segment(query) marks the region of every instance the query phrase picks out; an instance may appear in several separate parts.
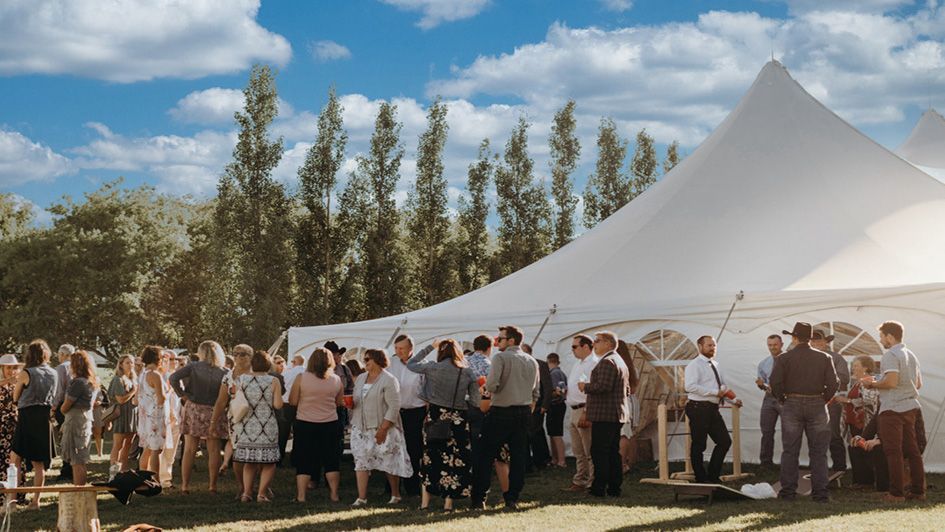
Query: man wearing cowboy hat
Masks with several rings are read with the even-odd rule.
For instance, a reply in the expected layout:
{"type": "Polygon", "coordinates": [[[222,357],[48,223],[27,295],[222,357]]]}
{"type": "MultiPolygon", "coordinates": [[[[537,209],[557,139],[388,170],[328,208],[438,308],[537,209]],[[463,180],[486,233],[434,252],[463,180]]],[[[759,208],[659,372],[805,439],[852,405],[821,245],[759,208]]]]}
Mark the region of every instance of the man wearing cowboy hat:
{"type": "Polygon", "coordinates": [[[782,403],[781,426],[782,434],[781,483],[780,498],[791,500],[796,498],[800,449],[803,435],[807,436],[813,499],[817,502],[829,502],[828,485],[827,451],[830,440],[830,431],[826,403],[832,399],[838,389],[839,383],[832,358],[827,353],[814,349],[809,344],[814,330],[809,323],[797,322],[792,331],[782,331],[793,336],[795,346],[777,358],[770,378],[771,392],[782,403]]]}
{"type": "MultiPolygon", "coordinates": [[[[330,340],[324,344],[324,348],[331,352],[335,363],[334,372],[341,380],[343,387],[343,395],[352,395],[354,386],[354,377],[350,369],[343,363],[342,356],[346,351],[346,347],[339,347],[337,343],[330,340]]],[[[336,409],[342,430],[349,425],[349,414],[348,409],[344,406],[338,406],[336,409]]],[[[342,438],[340,443],[343,452],[344,443],[342,438]]]]}
{"type": "MultiPolygon", "coordinates": [[[[841,430],[841,421],[843,410],[843,404],[835,400],[828,403],[829,422],[831,430],[831,439],[829,447],[832,465],[831,470],[835,472],[841,472],[846,470],[846,445],[843,440],[841,430]]],[[[830,350],[829,345],[834,339],[835,335],[827,335],[823,330],[814,330],[810,344],[815,349],[825,352],[831,356],[839,381],[838,395],[845,395],[850,381],[850,373],[849,368],[843,356],[830,350]]]]}

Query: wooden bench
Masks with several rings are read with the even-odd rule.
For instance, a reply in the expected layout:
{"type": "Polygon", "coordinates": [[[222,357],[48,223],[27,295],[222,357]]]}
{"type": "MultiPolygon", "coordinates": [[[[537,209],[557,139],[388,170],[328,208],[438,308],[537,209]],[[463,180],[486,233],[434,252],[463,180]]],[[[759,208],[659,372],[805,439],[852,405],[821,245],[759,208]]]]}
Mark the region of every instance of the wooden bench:
{"type": "Polygon", "coordinates": [[[0,528],[0,532],[6,532],[10,530],[12,525],[12,511],[8,508],[11,504],[15,504],[15,497],[10,497],[19,494],[58,493],[58,507],[57,530],[72,532],[100,532],[100,524],[97,511],[97,492],[112,491],[112,487],[85,485],[80,486],[70,485],[48,485],[39,487],[27,486],[12,488],[0,488],[0,493],[5,499],[3,506],[4,514],[3,524],[0,528]]]}

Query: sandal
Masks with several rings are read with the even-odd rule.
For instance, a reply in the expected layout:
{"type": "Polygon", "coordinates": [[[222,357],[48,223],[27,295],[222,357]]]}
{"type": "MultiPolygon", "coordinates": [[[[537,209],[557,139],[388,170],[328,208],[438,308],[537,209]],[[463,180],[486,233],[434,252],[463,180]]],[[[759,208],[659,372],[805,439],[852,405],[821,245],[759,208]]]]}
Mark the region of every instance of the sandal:
{"type": "Polygon", "coordinates": [[[257,495],[257,497],[256,502],[261,503],[271,503],[272,501],[270,498],[263,495],[257,495]]]}
{"type": "Polygon", "coordinates": [[[252,496],[243,494],[244,495],[240,495],[239,500],[239,501],[243,503],[252,502],[253,500],[252,496]]]}

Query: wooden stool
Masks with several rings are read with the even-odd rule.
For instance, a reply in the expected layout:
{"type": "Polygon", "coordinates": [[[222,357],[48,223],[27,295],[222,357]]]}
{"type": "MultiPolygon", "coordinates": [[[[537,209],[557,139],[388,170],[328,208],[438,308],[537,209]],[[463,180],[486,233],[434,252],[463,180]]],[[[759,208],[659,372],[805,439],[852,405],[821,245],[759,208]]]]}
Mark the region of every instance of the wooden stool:
{"type": "MultiPolygon", "coordinates": [[[[37,487],[0,488],[0,493],[5,497],[21,493],[33,494],[38,493],[58,493],[59,499],[58,509],[57,530],[65,532],[99,532],[101,528],[97,510],[97,493],[101,491],[110,491],[115,488],[87,485],[80,486],[64,485],[52,485],[37,487]]],[[[4,517],[4,525],[10,527],[12,519],[11,512],[7,512],[4,517]]]]}

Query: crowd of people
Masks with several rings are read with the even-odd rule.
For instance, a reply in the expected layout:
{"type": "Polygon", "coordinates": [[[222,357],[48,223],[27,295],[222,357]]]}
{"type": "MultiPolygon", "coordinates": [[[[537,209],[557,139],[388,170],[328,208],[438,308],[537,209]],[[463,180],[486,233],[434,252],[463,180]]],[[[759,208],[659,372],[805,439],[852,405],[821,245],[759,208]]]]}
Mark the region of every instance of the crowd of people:
{"type": "MultiPolygon", "coordinates": [[[[241,343],[227,355],[219,343],[205,340],[191,358],[157,346],[145,346],[137,357],[122,355],[108,384],[99,381],[91,354],[64,344],[59,350],[59,366],[50,366],[51,350],[43,339],[28,344],[21,364],[13,354],[0,357],[0,464],[16,464],[21,484],[31,469],[34,485],[42,486],[56,448],[63,461],[62,478],[84,484],[96,434],[111,429],[110,477],[133,468],[152,472],[170,489],[178,466],[181,494],[191,492],[195,459],[200,451],[208,458],[208,491],[216,494],[220,477],[232,470],[240,502],[271,502],[276,467],[288,461],[296,472],[295,501],[305,502],[308,491],[324,480],[331,501],[339,502],[340,468],[347,434],[358,487],[354,507],[369,505],[369,476],[375,471],[385,474],[391,506],[408,496],[420,496],[420,509],[429,509],[436,497],[448,511],[458,499],[469,499],[472,509],[484,509],[495,476],[506,509],[516,508],[524,489],[527,470],[566,466],[563,439],[566,418],[576,470],[564,490],[599,497],[620,497],[639,408],[635,395],[638,380],[627,345],[611,331],[575,335],[571,340],[572,368],[566,375],[557,352],[536,360],[517,326],[503,326],[495,337],[480,334],[465,353],[456,339],[439,339],[417,350],[410,335],[396,336],[392,355],[381,349],[367,349],[360,360],[342,360],[345,350],[332,341],[290,361],[241,343]]],[[[878,330],[886,351],[878,370],[870,356],[856,357],[850,369],[843,358],[827,349],[832,338],[802,322],[795,325],[787,352],[778,334],[766,340],[770,355],[759,365],[756,385],[763,391],[761,463],[773,468],[773,440],[780,417],[782,441],[780,498],[796,497],[801,435],[807,434],[814,500],[827,501],[827,450],[831,452],[834,471],[845,470],[849,453],[855,483],[888,492],[886,500],[925,499],[921,449],[925,438],[917,396],[922,381],[915,355],[904,346],[902,324],[887,321],[878,330]],[[904,460],[909,465],[909,483],[904,480],[904,460]]],[[[718,408],[727,400],[737,402],[718,365],[716,339],[705,335],[697,340],[699,355],[685,368],[686,412],[692,440],[690,457],[697,482],[719,482],[731,440],[718,408]],[[707,466],[703,459],[709,437],[716,444],[707,466]]],[[[29,504],[38,508],[39,494],[29,504]]]]}

